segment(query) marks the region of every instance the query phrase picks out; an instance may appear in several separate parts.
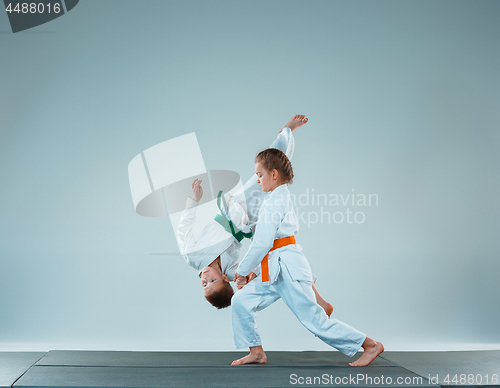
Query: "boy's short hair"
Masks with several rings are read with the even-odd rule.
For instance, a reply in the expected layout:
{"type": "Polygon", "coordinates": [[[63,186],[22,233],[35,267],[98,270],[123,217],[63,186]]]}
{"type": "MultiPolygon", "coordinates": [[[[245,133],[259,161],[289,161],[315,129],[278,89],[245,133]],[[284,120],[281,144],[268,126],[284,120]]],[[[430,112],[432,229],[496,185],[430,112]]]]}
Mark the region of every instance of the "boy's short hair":
{"type": "Polygon", "coordinates": [[[231,305],[231,299],[234,293],[234,290],[228,281],[223,281],[223,287],[219,290],[213,292],[209,295],[205,297],[212,305],[218,309],[222,309],[227,307],[231,305]]]}

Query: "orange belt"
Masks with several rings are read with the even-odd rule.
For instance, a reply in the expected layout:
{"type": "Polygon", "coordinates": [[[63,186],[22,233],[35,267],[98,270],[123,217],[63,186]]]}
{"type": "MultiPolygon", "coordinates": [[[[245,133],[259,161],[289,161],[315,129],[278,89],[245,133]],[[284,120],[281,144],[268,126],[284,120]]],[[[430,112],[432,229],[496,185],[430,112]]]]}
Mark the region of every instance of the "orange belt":
{"type": "Polygon", "coordinates": [[[262,282],[266,282],[269,281],[269,267],[268,263],[269,253],[270,252],[282,247],[287,246],[285,245],[295,244],[295,237],[293,236],[287,236],[289,237],[285,237],[278,239],[274,240],[273,246],[266,255],[261,262],[261,266],[262,282]]]}

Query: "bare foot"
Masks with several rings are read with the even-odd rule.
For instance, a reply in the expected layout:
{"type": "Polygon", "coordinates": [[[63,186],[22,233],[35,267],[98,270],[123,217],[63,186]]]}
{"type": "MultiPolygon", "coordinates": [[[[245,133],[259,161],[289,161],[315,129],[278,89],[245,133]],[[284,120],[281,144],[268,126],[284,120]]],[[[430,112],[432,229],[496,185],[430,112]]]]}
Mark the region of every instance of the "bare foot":
{"type": "Polygon", "coordinates": [[[324,310],[328,317],[329,319],[331,315],[333,313],[334,309],[333,305],[327,302],[323,299],[321,298],[317,298],[317,304],[319,304],[324,310]]]}
{"type": "Polygon", "coordinates": [[[314,292],[317,304],[321,306],[324,310],[328,317],[329,319],[334,309],[332,305],[324,300],[321,296],[315,284],[316,279],[312,285],[312,288],[314,292]]]}
{"type": "Polygon", "coordinates": [[[231,365],[241,365],[245,364],[258,363],[262,364],[266,363],[267,359],[267,357],[264,352],[262,346],[259,346],[255,347],[251,347],[250,350],[250,354],[237,360],[234,360],[231,365]]]}
{"type": "MultiPolygon", "coordinates": [[[[308,118],[305,118],[305,115],[295,115],[285,126],[284,128],[288,127],[289,128],[290,128],[292,132],[301,126],[308,122],[308,118]]],[[[281,132],[283,129],[279,131],[281,132]]]]}
{"type": "Polygon", "coordinates": [[[384,351],[383,345],[379,342],[377,342],[372,339],[367,337],[365,341],[362,346],[364,349],[362,356],[354,362],[348,364],[351,366],[366,366],[370,364],[376,357],[384,351]]]}
{"type": "Polygon", "coordinates": [[[333,312],[334,308],[332,304],[325,302],[326,304],[323,306],[322,306],[325,311],[326,315],[327,313],[327,315],[329,319],[331,315],[333,312]]]}

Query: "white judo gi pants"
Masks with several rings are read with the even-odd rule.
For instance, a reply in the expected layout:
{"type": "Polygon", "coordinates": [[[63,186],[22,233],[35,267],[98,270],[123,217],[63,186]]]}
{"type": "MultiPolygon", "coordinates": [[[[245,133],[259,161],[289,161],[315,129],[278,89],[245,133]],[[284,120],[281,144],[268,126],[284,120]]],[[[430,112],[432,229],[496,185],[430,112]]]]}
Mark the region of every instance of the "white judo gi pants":
{"type": "Polygon", "coordinates": [[[236,348],[261,346],[261,340],[256,328],[256,312],[262,310],[281,298],[299,320],[301,324],[323,341],[351,358],[361,347],[366,338],[366,335],[344,323],[333,318],[329,319],[322,307],[317,304],[312,285],[309,281],[295,281],[291,277],[285,263],[281,260],[280,265],[281,269],[276,281],[270,285],[263,285],[259,278],[253,280],[235,293],[232,299],[232,322],[234,338],[236,348]]]}

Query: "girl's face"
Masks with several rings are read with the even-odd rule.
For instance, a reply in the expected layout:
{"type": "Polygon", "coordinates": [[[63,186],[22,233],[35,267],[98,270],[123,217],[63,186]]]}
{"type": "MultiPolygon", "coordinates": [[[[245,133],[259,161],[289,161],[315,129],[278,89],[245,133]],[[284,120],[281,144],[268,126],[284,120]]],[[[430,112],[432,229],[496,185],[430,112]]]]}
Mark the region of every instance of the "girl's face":
{"type": "Polygon", "coordinates": [[[258,178],[257,181],[261,187],[264,192],[268,192],[272,191],[281,184],[281,180],[279,178],[279,174],[278,170],[274,169],[270,172],[269,172],[262,166],[260,162],[255,162],[255,171],[258,178]]]}

